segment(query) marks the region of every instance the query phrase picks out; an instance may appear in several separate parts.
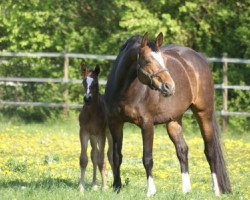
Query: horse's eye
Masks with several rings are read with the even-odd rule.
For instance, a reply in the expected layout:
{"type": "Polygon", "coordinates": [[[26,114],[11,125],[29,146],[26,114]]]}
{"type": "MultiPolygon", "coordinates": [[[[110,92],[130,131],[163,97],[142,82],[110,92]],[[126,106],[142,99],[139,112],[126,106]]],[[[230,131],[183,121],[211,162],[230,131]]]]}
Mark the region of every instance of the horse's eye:
{"type": "Polygon", "coordinates": [[[144,60],[143,65],[146,66],[150,64],[150,61],[148,60],[144,60]]]}

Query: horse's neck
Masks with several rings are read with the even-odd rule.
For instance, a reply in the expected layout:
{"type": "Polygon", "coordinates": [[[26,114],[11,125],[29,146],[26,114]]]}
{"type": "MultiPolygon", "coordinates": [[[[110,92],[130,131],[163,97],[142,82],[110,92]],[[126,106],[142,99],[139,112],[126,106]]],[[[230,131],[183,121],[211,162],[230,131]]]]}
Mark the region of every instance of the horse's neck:
{"type": "Polygon", "coordinates": [[[111,90],[111,91],[106,92],[106,95],[109,100],[107,101],[111,102],[117,100],[114,98],[119,98],[123,94],[125,94],[132,82],[136,77],[136,68],[137,60],[136,62],[137,55],[137,51],[138,50],[134,49],[133,50],[125,55],[122,56],[116,61],[117,67],[116,69],[112,71],[111,76],[112,76],[112,80],[108,82],[107,87],[113,88],[111,90]]]}
{"type": "Polygon", "coordinates": [[[95,108],[98,108],[98,106],[100,103],[100,94],[98,93],[96,94],[92,97],[92,101],[91,106],[95,108]]]}
{"type": "Polygon", "coordinates": [[[100,102],[101,103],[100,99],[100,95],[99,93],[94,95],[93,94],[92,99],[90,105],[86,106],[86,109],[92,113],[96,112],[98,110],[99,106],[100,102]]]}

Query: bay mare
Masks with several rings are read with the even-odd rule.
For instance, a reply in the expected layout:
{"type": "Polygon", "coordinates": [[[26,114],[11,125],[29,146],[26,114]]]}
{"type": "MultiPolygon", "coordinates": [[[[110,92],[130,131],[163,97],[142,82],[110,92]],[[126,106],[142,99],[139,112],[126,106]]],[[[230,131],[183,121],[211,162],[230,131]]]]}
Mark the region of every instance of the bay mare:
{"type": "Polygon", "coordinates": [[[122,47],[108,78],[105,92],[105,96],[108,112],[108,120],[109,126],[113,139],[113,145],[114,178],[113,187],[119,191],[121,187],[121,183],[120,166],[122,162],[122,154],[123,126],[126,121],[135,124],[141,128],[143,143],[143,164],[146,171],[147,183],[147,195],[152,197],[156,192],[156,188],[154,183],[152,171],[153,165],[153,152],[154,124],[165,124],[170,138],[174,144],[176,149],[176,153],[180,163],[182,182],[182,191],[185,193],[190,191],[191,187],[188,164],[188,147],[184,139],[182,131],[182,117],[187,109],[191,109],[197,119],[204,142],[205,149],[204,151],[211,170],[211,175],[215,194],[226,193],[232,192],[221,148],[215,115],[214,106],[214,89],[211,70],[205,58],[190,48],[174,45],[162,46],[163,40],[163,36],[161,32],[154,41],[149,40],[147,34],[143,36],[131,36],[122,47]]]}
{"type": "Polygon", "coordinates": [[[88,162],[88,157],[87,153],[88,141],[90,140],[91,148],[91,158],[93,165],[93,176],[92,185],[93,189],[97,189],[97,180],[96,175],[97,165],[100,171],[102,179],[102,189],[104,190],[106,187],[106,182],[104,153],[106,138],[108,139],[108,158],[112,169],[113,166],[112,151],[113,150],[112,143],[112,139],[109,131],[107,125],[107,116],[106,114],[104,97],[99,92],[98,76],[100,71],[98,66],[93,70],[89,70],[86,65],[82,65],[81,71],[83,79],[84,93],[85,93],[84,100],[84,105],[81,110],[79,117],[80,133],[80,141],[81,145],[80,164],[81,171],[80,186],[80,191],[84,193],[85,187],[85,173],[88,162]]]}

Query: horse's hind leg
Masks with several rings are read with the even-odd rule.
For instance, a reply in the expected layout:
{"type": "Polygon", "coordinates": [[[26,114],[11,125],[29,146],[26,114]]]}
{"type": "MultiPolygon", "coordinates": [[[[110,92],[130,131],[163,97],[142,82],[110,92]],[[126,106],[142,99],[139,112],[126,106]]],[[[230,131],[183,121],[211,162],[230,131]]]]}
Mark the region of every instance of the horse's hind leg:
{"type": "Polygon", "coordinates": [[[205,149],[204,151],[207,159],[209,163],[213,182],[213,188],[216,195],[220,195],[220,193],[227,193],[231,192],[231,188],[229,179],[226,168],[225,162],[223,156],[219,139],[219,133],[218,129],[214,112],[212,109],[210,109],[199,111],[197,110],[193,107],[192,109],[198,121],[200,127],[204,142],[205,149]]]}
{"type": "Polygon", "coordinates": [[[182,132],[181,119],[177,121],[170,121],[167,125],[167,130],[170,138],[174,144],[175,146],[177,156],[179,160],[181,169],[182,177],[182,190],[185,194],[186,193],[191,191],[191,187],[189,174],[188,163],[188,147],[184,139],[182,132]]]}
{"type": "Polygon", "coordinates": [[[107,132],[106,136],[107,134],[108,146],[108,150],[107,154],[110,165],[112,170],[112,174],[114,173],[114,169],[113,158],[113,142],[112,137],[109,131],[107,131],[107,132]]]}
{"type": "Polygon", "coordinates": [[[123,127],[124,123],[119,121],[117,121],[113,118],[111,119],[109,119],[109,126],[110,132],[112,136],[113,144],[113,173],[114,177],[113,188],[118,192],[119,192],[122,186],[121,181],[120,171],[120,167],[122,162],[122,150],[123,132],[123,127]]]}
{"type": "Polygon", "coordinates": [[[84,191],[85,183],[84,181],[85,173],[88,162],[87,149],[89,137],[89,134],[85,133],[81,130],[80,131],[80,140],[81,146],[80,163],[81,172],[80,183],[80,192],[83,193],[84,191]]]}

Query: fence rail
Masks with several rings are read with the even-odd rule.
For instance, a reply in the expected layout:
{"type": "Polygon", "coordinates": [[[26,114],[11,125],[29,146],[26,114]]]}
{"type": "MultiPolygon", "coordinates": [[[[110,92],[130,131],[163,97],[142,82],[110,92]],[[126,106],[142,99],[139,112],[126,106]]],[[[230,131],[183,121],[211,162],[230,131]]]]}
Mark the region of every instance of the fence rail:
{"type": "MultiPolygon", "coordinates": [[[[57,57],[66,58],[64,57],[73,58],[93,59],[116,60],[116,56],[112,55],[101,55],[91,54],[71,53],[67,53],[47,52],[35,52],[31,53],[27,52],[17,52],[19,53],[13,52],[0,52],[0,56],[3,57],[47,57],[57,57]]],[[[229,63],[233,63],[250,64],[250,59],[230,58],[225,57],[221,58],[211,57],[212,58],[207,58],[208,62],[218,62],[225,63],[225,62],[229,63]]]]}
{"type": "MultiPolygon", "coordinates": [[[[46,83],[60,83],[77,84],[82,83],[82,80],[78,79],[70,79],[66,80],[62,78],[32,78],[34,77],[28,78],[9,77],[0,77],[0,84],[2,84],[11,83],[9,84],[15,86],[17,82],[27,82],[46,83]]],[[[216,89],[229,89],[246,90],[250,90],[250,86],[240,85],[231,85],[215,84],[214,87],[216,89]]],[[[99,80],[99,82],[101,85],[105,85],[106,84],[106,80],[99,80]]]]}
{"type": "Polygon", "coordinates": [[[73,58],[91,59],[98,59],[111,60],[115,60],[116,58],[116,56],[112,55],[102,55],[90,54],[72,53],[59,53],[53,52],[49,53],[45,52],[39,52],[29,53],[25,52],[21,53],[9,52],[0,52],[0,56],[5,57],[41,57],[57,57],[66,58],[64,57],[73,58]]]}
{"type": "MultiPolygon", "coordinates": [[[[0,52],[0,57],[26,57],[39,58],[43,57],[52,58],[64,58],[64,78],[38,78],[30,77],[32,78],[24,77],[0,77],[0,84],[7,84],[15,86],[26,82],[49,83],[77,84],[81,84],[82,80],[73,79],[69,79],[69,58],[89,59],[106,60],[115,60],[117,56],[111,55],[99,55],[91,54],[69,53],[59,53],[51,52],[53,53],[43,52],[36,52],[32,53],[22,52],[18,53],[12,52],[0,52]]],[[[207,61],[213,63],[217,62],[219,63],[223,63],[223,84],[217,84],[213,87],[216,89],[223,89],[223,111],[217,111],[217,114],[223,116],[223,129],[226,129],[228,116],[241,116],[250,117],[250,112],[232,112],[228,111],[227,105],[228,93],[228,89],[239,90],[250,90],[250,86],[240,85],[228,85],[228,79],[227,75],[228,67],[228,63],[250,64],[250,59],[228,58],[225,53],[222,58],[210,57],[212,58],[207,58],[207,61]]],[[[68,92],[66,88],[63,95],[64,97],[64,102],[60,103],[40,102],[18,102],[6,101],[0,100],[0,106],[38,106],[56,108],[63,108],[66,110],[70,108],[73,109],[78,109],[83,106],[79,104],[72,104],[67,102],[68,92]]],[[[0,60],[0,64],[4,64],[8,63],[8,60],[0,60]]],[[[100,85],[105,85],[107,80],[100,80],[100,85]]]]}

